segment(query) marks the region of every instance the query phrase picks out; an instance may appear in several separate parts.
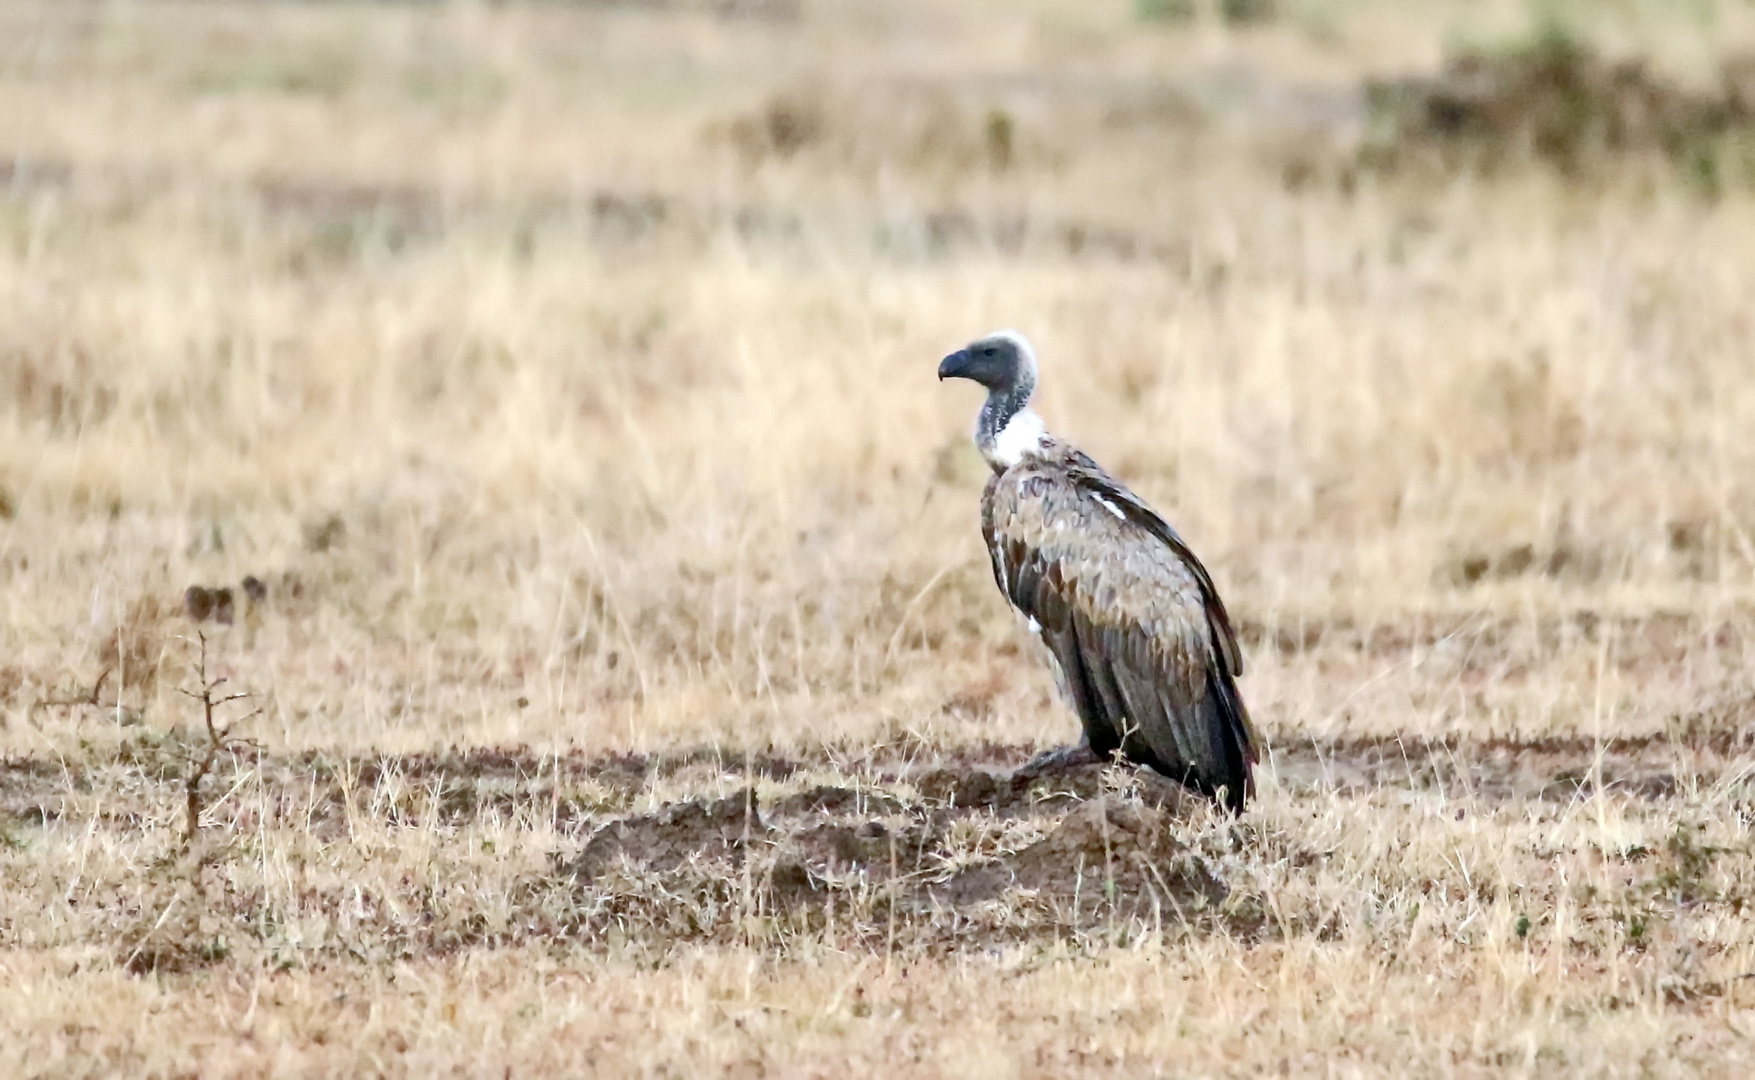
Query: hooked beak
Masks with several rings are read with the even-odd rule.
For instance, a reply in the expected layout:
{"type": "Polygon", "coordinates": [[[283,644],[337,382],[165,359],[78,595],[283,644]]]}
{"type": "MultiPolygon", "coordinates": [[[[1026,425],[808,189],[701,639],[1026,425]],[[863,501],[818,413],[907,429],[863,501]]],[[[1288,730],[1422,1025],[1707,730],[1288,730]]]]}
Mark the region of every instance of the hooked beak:
{"type": "Polygon", "coordinates": [[[966,377],[970,375],[969,367],[973,358],[972,354],[969,349],[965,348],[952,353],[943,358],[938,368],[938,377],[941,382],[947,378],[966,377]]]}

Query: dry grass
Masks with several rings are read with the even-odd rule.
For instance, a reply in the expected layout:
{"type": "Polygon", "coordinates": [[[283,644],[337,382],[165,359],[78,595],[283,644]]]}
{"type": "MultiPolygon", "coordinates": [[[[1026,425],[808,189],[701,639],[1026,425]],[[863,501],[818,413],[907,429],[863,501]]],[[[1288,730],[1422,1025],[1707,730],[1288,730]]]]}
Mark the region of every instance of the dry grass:
{"type": "MultiPolygon", "coordinates": [[[[76,4],[6,0],[0,14],[0,1046],[25,1075],[586,1072],[662,1075],[1746,1075],[1755,1020],[1750,714],[1755,697],[1754,193],[1731,182],[1711,194],[1646,164],[1577,178],[1529,164],[1484,175],[1386,176],[1354,167],[1365,79],[1437,69],[1448,44],[1526,36],[1535,16],[1520,4],[1281,2],[1272,18],[1227,26],[1214,3],[1168,19],[1126,3],[76,4]],[[1255,807],[1230,823],[1113,773],[1025,791],[993,777],[1074,728],[988,580],[974,524],[982,468],[965,438],[973,397],[930,376],[945,349],[1001,324],[1025,329],[1044,355],[1046,416],[1168,512],[1212,567],[1247,637],[1246,694],[1272,750],[1255,807]],[[212,744],[189,698],[197,628],[240,711],[186,830],[186,780],[212,744]]],[[[1680,86],[1755,42],[1747,6],[1631,1],[1583,29],[1611,57],[1637,49],[1680,86]]]]}

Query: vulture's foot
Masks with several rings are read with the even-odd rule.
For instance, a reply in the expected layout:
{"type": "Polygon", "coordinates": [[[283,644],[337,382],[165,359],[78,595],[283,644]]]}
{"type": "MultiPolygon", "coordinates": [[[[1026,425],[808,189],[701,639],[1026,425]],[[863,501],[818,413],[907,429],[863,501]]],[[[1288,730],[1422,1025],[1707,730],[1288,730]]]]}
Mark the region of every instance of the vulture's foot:
{"type": "Polygon", "coordinates": [[[1082,740],[1077,744],[1053,749],[1037,755],[1013,773],[1014,779],[1027,780],[1046,775],[1071,771],[1080,768],[1101,763],[1101,758],[1082,740]]]}

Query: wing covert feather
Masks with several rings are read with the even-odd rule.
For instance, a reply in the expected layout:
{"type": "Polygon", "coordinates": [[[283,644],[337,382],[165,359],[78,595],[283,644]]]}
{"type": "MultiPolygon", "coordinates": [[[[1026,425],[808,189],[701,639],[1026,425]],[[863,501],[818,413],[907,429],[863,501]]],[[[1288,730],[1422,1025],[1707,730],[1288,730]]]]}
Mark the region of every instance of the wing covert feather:
{"type": "Polygon", "coordinates": [[[983,530],[999,589],[1035,624],[1062,669],[1063,680],[1093,748],[1119,747],[1126,756],[1208,791],[1225,786],[1229,803],[1241,807],[1255,756],[1254,738],[1234,682],[1242,660],[1228,617],[1208,574],[1174,530],[1131,492],[1070,447],[1057,458],[1027,460],[991,478],[983,497],[983,530]]]}

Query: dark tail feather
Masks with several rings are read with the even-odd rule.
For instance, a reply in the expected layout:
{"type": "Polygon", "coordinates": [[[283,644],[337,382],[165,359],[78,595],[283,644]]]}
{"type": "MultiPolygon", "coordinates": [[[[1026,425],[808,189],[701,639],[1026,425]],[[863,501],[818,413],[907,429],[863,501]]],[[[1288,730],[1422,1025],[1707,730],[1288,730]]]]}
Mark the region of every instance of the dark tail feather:
{"type": "Polygon", "coordinates": [[[1210,778],[1214,788],[1225,787],[1224,803],[1233,813],[1240,813],[1253,792],[1252,767],[1257,758],[1251,727],[1244,704],[1234,682],[1227,672],[1216,666],[1209,670],[1207,693],[1203,706],[1212,745],[1219,751],[1221,775],[1210,778]]]}

